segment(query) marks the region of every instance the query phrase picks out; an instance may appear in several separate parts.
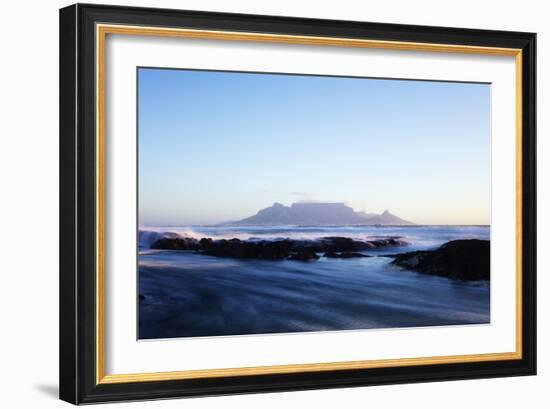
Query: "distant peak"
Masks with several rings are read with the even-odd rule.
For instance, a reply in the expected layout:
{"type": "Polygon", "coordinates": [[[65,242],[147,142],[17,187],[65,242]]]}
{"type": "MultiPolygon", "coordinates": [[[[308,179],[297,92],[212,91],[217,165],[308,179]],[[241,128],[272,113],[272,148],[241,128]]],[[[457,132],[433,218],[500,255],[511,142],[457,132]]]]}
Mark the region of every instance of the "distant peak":
{"type": "Polygon", "coordinates": [[[409,225],[413,224],[390,213],[387,209],[381,214],[359,212],[355,212],[353,208],[347,205],[343,202],[296,202],[286,206],[278,202],[274,202],[272,206],[258,211],[256,215],[234,222],[234,224],[247,225],[409,225]]]}

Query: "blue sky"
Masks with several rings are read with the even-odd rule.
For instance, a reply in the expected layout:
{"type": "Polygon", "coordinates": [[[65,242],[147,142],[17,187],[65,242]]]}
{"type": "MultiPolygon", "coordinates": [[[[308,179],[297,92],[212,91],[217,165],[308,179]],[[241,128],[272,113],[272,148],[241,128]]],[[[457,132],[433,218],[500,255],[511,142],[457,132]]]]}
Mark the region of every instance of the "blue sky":
{"type": "Polygon", "coordinates": [[[275,202],[287,204],[303,200],[345,202],[358,210],[380,212],[387,209],[405,219],[424,224],[489,224],[490,217],[490,84],[482,84],[223,72],[140,68],[138,72],[139,112],[139,225],[206,224],[244,218],[275,202]]]}

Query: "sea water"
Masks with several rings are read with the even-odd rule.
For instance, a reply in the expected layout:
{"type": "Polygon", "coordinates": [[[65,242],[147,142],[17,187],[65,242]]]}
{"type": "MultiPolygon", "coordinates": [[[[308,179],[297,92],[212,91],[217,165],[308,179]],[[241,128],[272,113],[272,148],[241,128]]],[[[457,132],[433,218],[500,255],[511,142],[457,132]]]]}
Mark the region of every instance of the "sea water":
{"type": "Polygon", "coordinates": [[[490,287],[488,282],[462,282],[406,270],[391,264],[392,259],[384,255],[423,249],[434,249],[451,240],[462,239],[490,239],[490,229],[486,226],[420,226],[398,227],[352,226],[279,226],[275,227],[235,226],[170,226],[166,227],[144,227],[139,236],[139,293],[144,297],[138,301],[139,339],[325,331],[477,324],[490,324],[490,287]],[[364,251],[368,258],[335,259],[322,257],[318,261],[262,260],[220,258],[184,251],[150,250],[153,241],[169,232],[199,239],[203,237],[249,240],[308,239],[337,236],[366,240],[397,235],[410,244],[405,246],[381,248],[364,251]]]}

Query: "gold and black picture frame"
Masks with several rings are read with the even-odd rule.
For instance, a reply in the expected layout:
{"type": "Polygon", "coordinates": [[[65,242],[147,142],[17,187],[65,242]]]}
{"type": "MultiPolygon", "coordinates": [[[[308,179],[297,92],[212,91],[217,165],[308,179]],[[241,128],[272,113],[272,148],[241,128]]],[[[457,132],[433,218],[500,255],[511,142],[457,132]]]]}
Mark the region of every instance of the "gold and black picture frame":
{"type": "Polygon", "coordinates": [[[74,404],[452,380],[536,374],[536,172],[535,149],[536,109],[536,34],[530,33],[79,4],[60,9],[60,399],[74,404]]]}

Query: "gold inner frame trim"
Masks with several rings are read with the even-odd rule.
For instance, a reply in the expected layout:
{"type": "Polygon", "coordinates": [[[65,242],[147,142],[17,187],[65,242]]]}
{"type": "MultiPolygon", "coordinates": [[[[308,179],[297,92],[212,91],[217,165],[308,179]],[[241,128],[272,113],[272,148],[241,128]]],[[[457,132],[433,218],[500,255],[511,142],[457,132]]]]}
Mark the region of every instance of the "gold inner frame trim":
{"type": "Polygon", "coordinates": [[[310,36],[173,28],[108,24],[96,24],[96,31],[96,187],[96,264],[96,383],[101,384],[158,381],[273,374],[282,374],[357,369],[377,368],[511,360],[522,359],[522,53],[521,49],[443,44],[310,36]],[[346,47],[410,51],[478,54],[504,56],[514,56],[516,68],[516,123],[516,347],[514,352],[388,359],[267,366],[123,374],[105,374],[105,367],[105,165],[105,44],[107,34],[185,38],[291,44],[346,47]]]}

